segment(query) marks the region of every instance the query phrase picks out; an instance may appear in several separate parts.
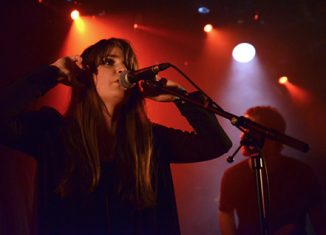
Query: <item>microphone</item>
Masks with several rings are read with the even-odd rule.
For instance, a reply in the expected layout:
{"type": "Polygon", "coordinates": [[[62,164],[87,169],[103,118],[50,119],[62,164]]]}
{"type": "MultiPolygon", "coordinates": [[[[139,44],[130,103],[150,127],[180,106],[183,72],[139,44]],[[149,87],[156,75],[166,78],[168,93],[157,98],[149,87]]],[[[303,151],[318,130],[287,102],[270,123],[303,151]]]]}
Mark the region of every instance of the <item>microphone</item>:
{"type": "Polygon", "coordinates": [[[138,81],[143,80],[149,80],[154,78],[157,73],[170,67],[172,65],[169,63],[162,63],[160,64],[144,68],[134,71],[126,71],[122,73],[121,74],[119,80],[120,85],[124,88],[127,89],[132,88],[138,81]]]}

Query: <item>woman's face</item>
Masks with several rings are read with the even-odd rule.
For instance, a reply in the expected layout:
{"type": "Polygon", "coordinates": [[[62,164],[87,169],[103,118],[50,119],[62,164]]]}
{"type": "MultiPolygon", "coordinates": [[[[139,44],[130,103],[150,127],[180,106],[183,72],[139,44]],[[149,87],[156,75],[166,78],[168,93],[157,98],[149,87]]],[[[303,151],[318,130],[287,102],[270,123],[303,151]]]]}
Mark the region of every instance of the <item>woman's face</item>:
{"type": "Polygon", "coordinates": [[[114,47],[103,60],[104,63],[98,66],[97,70],[97,74],[94,74],[94,81],[96,89],[99,95],[103,101],[107,104],[116,105],[120,104],[123,100],[125,96],[125,89],[120,86],[119,81],[119,77],[122,72],[127,70],[124,61],[124,57],[121,49],[117,47],[114,47]]]}

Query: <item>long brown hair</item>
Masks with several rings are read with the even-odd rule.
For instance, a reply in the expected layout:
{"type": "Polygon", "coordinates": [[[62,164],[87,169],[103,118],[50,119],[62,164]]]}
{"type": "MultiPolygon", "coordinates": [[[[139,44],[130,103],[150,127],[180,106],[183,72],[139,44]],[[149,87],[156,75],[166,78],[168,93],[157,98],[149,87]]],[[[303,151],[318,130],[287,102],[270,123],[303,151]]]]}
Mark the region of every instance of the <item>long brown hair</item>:
{"type": "MultiPolygon", "coordinates": [[[[61,195],[66,195],[77,190],[81,190],[85,192],[92,192],[99,184],[101,172],[101,160],[103,160],[100,141],[103,129],[107,128],[104,117],[105,105],[97,93],[92,76],[97,73],[97,68],[110,51],[116,47],[120,48],[123,53],[125,66],[131,71],[136,70],[138,66],[135,54],[129,43],[122,39],[112,38],[102,40],[87,48],[82,54],[83,64],[87,71],[78,78],[86,86],[82,88],[72,88],[72,92],[71,103],[66,114],[67,117],[72,123],[68,136],[69,161],[66,162],[66,172],[58,188],[61,195]]],[[[144,98],[138,86],[127,91],[125,100],[119,109],[119,114],[116,120],[116,127],[112,137],[103,141],[111,141],[110,159],[118,169],[117,170],[119,179],[117,184],[116,191],[123,197],[134,203],[140,208],[151,206],[155,203],[155,193],[153,187],[153,171],[154,167],[152,159],[152,127],[150,122],[147,117],[144,107],[144,98]]]]}

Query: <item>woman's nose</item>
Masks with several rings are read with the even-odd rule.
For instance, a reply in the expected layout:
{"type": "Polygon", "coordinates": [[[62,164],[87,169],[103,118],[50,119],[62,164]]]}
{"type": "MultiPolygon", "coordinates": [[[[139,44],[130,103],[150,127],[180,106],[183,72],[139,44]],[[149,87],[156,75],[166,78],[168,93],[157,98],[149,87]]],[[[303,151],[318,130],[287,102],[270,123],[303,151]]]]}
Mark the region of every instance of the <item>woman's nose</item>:
{"type": "Polygon", "coordinates": [[[119,65],[117,68],[117,73],[120,74],[126,71],[127,70],[125,65],[119,65]]]}

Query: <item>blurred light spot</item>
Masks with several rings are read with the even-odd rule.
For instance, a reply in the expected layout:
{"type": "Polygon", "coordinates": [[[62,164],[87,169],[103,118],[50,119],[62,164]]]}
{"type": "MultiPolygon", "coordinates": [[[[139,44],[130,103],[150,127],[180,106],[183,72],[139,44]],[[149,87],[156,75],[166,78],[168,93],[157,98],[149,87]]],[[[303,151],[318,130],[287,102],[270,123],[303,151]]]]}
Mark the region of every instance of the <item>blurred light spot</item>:
{"type": "Polygon", "coordinates": [[[240,43],[233,49],[232,54],[233,58],[237,61],[241,63],[246,63],[251,61],[255,56],[256,52],[255,47],[248,43],[240,43]]]}
{"type": "Polygon", "coordinates": [[[134,29],[137,29],[138,28],[138,24],[136,22],[133,26],[134,29]]]}
{"type": "Polygon", "coordinates": [[[210,9],[206,7],[202,6],[198,8],[198,13],[203,14],[208,14],[210,11],[210,9]]]}
{"type": "Polygon", "coordinates": [[[73,10],[70,15],[72,16],[70,17],[74,20],[78,19],[80,15],[79,11],[77,10],[73,10]]]}
{"type": "Polygon", "coordinates": [[[213,28],[214,27],[210,24],[206,24],[204,27],[204,31],[207,32],[211,32],[213,28]]]}
{"type": "Polygon", "coordinates": [[[257,21],[260,19],[260,16],[258,12],[255,12],[254,16],[253,17],[254,20],[257,21]]]}
{"type": "Polygon", "coordinates": [[[283,85],[288,82],[288,77],[284,76],[280,77],[278,81],[280,85],[281,84],[283,85]]]}

